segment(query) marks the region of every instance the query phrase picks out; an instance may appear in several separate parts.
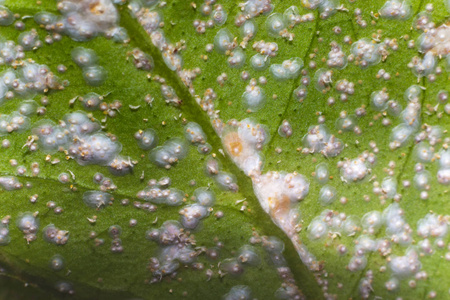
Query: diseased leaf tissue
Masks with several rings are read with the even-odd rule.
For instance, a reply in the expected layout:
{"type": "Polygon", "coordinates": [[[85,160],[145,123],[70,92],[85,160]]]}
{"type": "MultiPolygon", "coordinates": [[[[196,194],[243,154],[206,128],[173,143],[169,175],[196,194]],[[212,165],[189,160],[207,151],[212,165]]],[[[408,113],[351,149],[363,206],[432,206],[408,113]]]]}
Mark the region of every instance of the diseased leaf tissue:
{"type": "Polygon", "coordinates": [[[172,0],[0,0],[0,299],[296,299],[446,299],[450,297],[450,246],[448,230],[450,219],[450,101],[450,0],[379,0],[231,0],[172,0]]]}

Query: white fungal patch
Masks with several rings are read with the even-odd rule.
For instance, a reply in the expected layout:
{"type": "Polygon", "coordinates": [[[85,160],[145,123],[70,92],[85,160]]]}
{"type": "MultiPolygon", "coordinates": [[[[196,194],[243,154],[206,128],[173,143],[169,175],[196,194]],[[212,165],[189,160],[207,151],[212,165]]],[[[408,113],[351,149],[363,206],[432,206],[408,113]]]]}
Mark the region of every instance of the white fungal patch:
{"type": "Polygon", "coordinates": [[[419,260],[419,256],[417,252],[413,249],[408,249],[404,256],[391,256],[388,264],[393,274],[398,277],[403,278],[411,276],[417,273],[421,268],[421,264],[419,260]]]}
{"type": "Polygon", "coordinates": [[[438,27],[428,30],[421,35],[418,40],[419,50],[424,53],[430,52],[434,55],[440,57],[447,56],[447,61],[450,53],[450,27],[444,24],[438,27]]]}
{"type": "Polygon", "coordinates": [[[406,0],[400,1],[402,0],[387,0],[386,2],[380,10],[379,12],[380,16],[384,18],[391,19],[403,20],[408,19],[411,15],[411,7],[410,3],[406,0]]]}
{"type": "Polygon", "coordinates": [[[293,238],[296,233],[296,229],[298,225],[298,213],[295,204],[306,197],[309,192],[309,182],[303,175],[296,173],[287,173],[270,172],[253,178],[253,187],[256,195],[263,209],[270,215],[272,219],[289,237],[293,238]]]}
{"type": "Polygon", "coordinates": [[[230,121],[225,127],[222,134],[222,141],[228,154],[238,166],[240,168],[248,175],[254,175],[259,174],[262,169],[263,162],[263,158],[260,152],[264,144],[268,143],[269,137],[266,129],[262,124],[257,124],[253,121],[249,119],[244,120],[239,122],[234,120],[230,121]]]}
{"type": "Polygon", "coordinates": [[[123,42],[128,39],[124,30],[118,27],[119,15],[116,8],[111,0],[80,0],[66,0],[58,3],[57,7],[63,16],[51,24],[50,22],[55,18],[48,13],[46,18],[40,18],[47,29],[63,33],[69,35],[74,41],[84,41],[92,39],[98,35],[102,35],[120,42],[123,42]]]}
{"type": "Polygon", "coordinates": [[[449,221],[446,217],[432,213],[429,213],[423,218],[418,221],[417,226],[417,234],[422,237],[426,238],[429,237],[433,237],[437,238],[438,237],[442,238],[446,236],[448,232],[448,225],[449,221]]]}
{"type": "Polygon", "coordinates": [[[72,145],[70,145],[68,150],[70,155],[75,158],[80,165],[91,165],[89,164],[108,165],[115,159],[116,155],[120,152],[122,148],[121,144],[113,141],[106,135],[102,133],[96,133],[89,136],[82,140],[75,141],[72,145]]]}
{"type": "Polygon", "coordinates": [[[361,181],[366,178],[366,176],[371,172],[367,160],[368,156],[366,153],[354,159],[347,159],[343,162],[338,165],[341,170],[341,180],[347,183],[357,182],[361,181]]]}

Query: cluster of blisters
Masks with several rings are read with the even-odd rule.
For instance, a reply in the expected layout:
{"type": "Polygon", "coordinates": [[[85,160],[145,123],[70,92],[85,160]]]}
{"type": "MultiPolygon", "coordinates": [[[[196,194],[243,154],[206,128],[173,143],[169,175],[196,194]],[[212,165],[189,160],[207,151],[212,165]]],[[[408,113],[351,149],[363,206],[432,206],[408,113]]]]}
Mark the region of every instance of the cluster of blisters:
{"type": "Polygon", "coordinates": [[[111,225],[108,229],[108,233],[111,238],[112,238],[111,245],[110,249],[112,253],[121,253],[123,252],[123,248],[122,241],[120,238],[120,237],[122,233],[122,228],[118,225],[111,225]]]}
{"type": "Polygon", "coordinates": [[[81,47],[77,47],[72,50],[71,56],[74,62],[82,69],[83,77],[88,85],[93,86],[99,86],[103,84],[106,79],[107,75],[106,71],[103,67],[98,65],[98,58],[95,52],[91,49],[81,47]]]}
{"type": "Polygon", "coordinates": [[[420,127],[421,121],[420,117],[421,109],[420,99],[422,95],[422,87],[416,85],[412,85],[405,91],[404,96],[408,102],[406,107],[401,113],[400,117],[402,122],[394,128],[392,129],[390,141],[391,140],[389,145],[391,149],[396,149],[407,144],[407,143],[414,132],[420,127]]]}
{"type": "Polygon", "coordinates": [[[211,207],[215,204],[215,194],[210,190],[206,188],[199,188],[194,191],[194,196],[196,203],[185,207],[178,212],[182,216],[180,221],[183,226],[188,229],[195,229],[199,224],[200,220],[208,216],[212,209],[211,207]]]}
{"type": "Polygon", "coordinates": [[[257,83],[256,79],[252,78],[249,83],[249,85],[247,85],[242,97],[245,105],[248,109],[250,111],[254,112],[260,109],[264,106],[266,98],[263,89],[257,85],[257,83]]]}
{"type": "Polygon", "coordinates": [[[104,208],[104,207],[112,205],[114,199],[112,195],[106,192],[100,191],[88,191],[83,194],[83,202],[88,206],[92,208],[99,209],[97,210],[104,208]]]}
{"type": "MultiPolygon", "coordinates": [[[[249,240],[254,244],[259,242],[269,256],[272,263],[275,267],[280,278],[283,282],[280,288],[277,289],[274,296],[279,299],[304,299],[304,296],[296,284],[291,270],[289,267],[283,254],[284,250],[284,243],[279,238],[272,236],[269,237],[265,236],[259,237],[258,235],[254,236],[249,240]]],[[[311,256],[307,257],[310,254],[304,252],[306,248],[302,245],[295,245],[304,263],[313,270],[312,263],[316,259],[311,256]]]]}
{"type": "Polygon", "coordinates": [[[341,179],[343,182],[350,183],[359,182],[365,179],[367,175],[372,171],[370,167],[376,163],[376,158],[374,154],[366,151],[357,157],[358,158],[350,159],[346,158],[345,160],[337,163],[337,167],[341,170],[341,179]]]}
{"type": "Polygon", "coordinates": [[[294,79],[298,77],[303,66],[303,60],[300,58],[291,58],[291,59],[283,61],[282,64],[272,64],[270,67],[270,71],[276,80],[280,80],[281,81],[290,79],[294,79]]]}
{"type": "Polygon", "coordinates": [[[418,47],[420,52],[425,53],[430,52],[439,57],[445,57],[446,55],[448,61],[450,50],[450,44],[449,40],[450,32],[450,27],[444,24],[440,26],[426,31],[418,38],[418,47]]]}
{"type": "Polygon", "coordinates": [[[339,80],[336,85],[336,90],[340,93],[340,97],[341,101],[346,102],[348,98],[348,95],[353,95],[354,93],[354,83],[352,82],[350,82],[346,79],[341,79],[343,80],[339,80]]]}
{"type": "Polygon", "coordinates": [[[94,164],[106,166],[112,163],[121,150],[121,144],[111,137],[99,131],[101,127],[97,120],[89,117],[83,112],[79,111],[65,115],[59,125],[54,124],[51,120],[42,120],[34,124],[33,133],[37,138],[41,150],[48,153],[53,153],[57,151],[65,151],[81,165],[87,165],[94,164]]]}
{"type": "Polygon", "coordinates": [[[93,177],[93,181],[94,183],[99,185],[100,186],[100,190],[104,192],[117,189],[117,187],[114,183],[111,178],[107,177],[106,177],[101,173],[95,173],[93,177]]]}
{"type": "Polygon", "coordinates": [[[4,190],[9,191],[21,189],[23,186],[23,184],[19,182],[18,178],[13,176],[0,176],[0,187],[4,190]]]}
{"type": "Polygon", "coordinates": [[[243,274],[245,270],[245,267],[250,266],[258,266],[261,260],[255,248],[249,245],[245,245],[239,249],[236,257],[228,258],[220,262],[220,267],[222,274],[228,274],[232,276],[239,276],[243,274]]]}
{"type": "Polygon", "coordinates": [[[303,138],[303,145],[304,147],[302,151],[304,153],[320,153],[327,157],[334,157],[340,154],[344,147],[343,143],[340,139],[329,133],[328,129],[325,125],[321,124],[322,125],[314,125],[309,127],[308,132],[303,138]]]}
{"type": "Polygon", "coordinates": [[[297,6],[291,6],[285,10],[283,14],[288,24],[288,28],[293,28],[297,25],[301,23],[309,22],[313,22],[315,19],[315,15],[312,13],[308,13],[304,15],[300,15],[299,10],[297,6]]]}
{"type": "Polygon", "coordinates": [[[381,56],[379,46],[379,44],[373,43],[370,39],[364,38],[357,41],[352,45],[351,50],[352,56],[353,54],[352,60],[354,59],[357,64],[362,68],[364,68],[378,64],[381,60],[381,56]]]}
{"type": "Polygon", "coordinates": [[[225,54],[228,51],[232,51],[237,45],[232,34],[231,33],[228,29],[220,29],[216,34],[214,38],[214,48],[217,52],[221,54],[225,54]]]}
{"type": "Polygon", "coordinates": [[[305,8],[313,10],[318,9],[320,16],[321,19],[326,19],[330,17],[336,13],[338,8],[338,1],[330,0],[301,0],[301,3],[305,8]]]}
{"type": "Polygon", "coordinates": [[[152,282],[159,282],[165,276],[169,276],[175,273],[180,268],[180,264],[186,265],[190,265],[195,262],[197,257],[201,252],[194,250],[195,241],[193,237],[188,234],[177,221],[165,221],[159,229],[150,229],[146,234],[147,239],[157,242],[160,247],[160,252],[159,256],[150,258],[149,266],[148,266],[153,275],[152,282]]]}
{"type": "Polygon", "coordinates": [[[434,72],[436,65],[436,60],[434,54],[431,52],[427,52],[424,56],[423,58],[417,57],[419,56],[414,56],[408,66],[412,70],[413,74],[420,78],[424,76],[427,76],[434,72]]]}
{"type": "Polygon", "coordinates": [[[151,128],[148,128],[144,130],[138,130],[134,135],[134,136],[137,141],[138,146],[143,150],[150,150],[154,148],[155,148],[158,143],[159,139],[157,134],[155,130],[151,128]]]}
{"type": "Polygon", "coordinates": [[[140,49],[139,48],[134,48],[130,53],[129,51],[128,55],[131,55],[133,59],[133,62],[136,68],[139,69],[146,71],[151,71],[154,67],[154,62],[152,57],[148,54],[144,52],[140,49]]]}
{"type": "Polygon", "coordinates": [[[402,0],[387,0],[386,2],[380,10],[379,13],[381,17],[389,19],[393,19],[404,20],[408,19],[411,15],[411,7],[410,3],[406,0],[400,1],[402,0]]]}
{"type": "Polygon", "coordinates": [[[42,42],[39,40],[39,36],[36,30],[32,28],[32,30],[21,33],[18,38],[18,44],[26,51],[36,50],[42,46],[42,42]]]}
{"type": "Polygon", "coordinates": [[[0,26],[8,26],[12,24],[14,22],[15,18],[13,13],[6,7],[2,5],[0,5],[0,26]]]}
{"type": "Polygon", "coordinates": [[[252,64],[252,66],[257,70],[262,70],[266,68],[270,63],[269,57],[274,57],[277,55],[278,51],[278,46],[276,43],[272,42],[266,42],[262,40],[261,41],[255,42],[252,47],[255,50],[261,55],[262,55],[264,60],[260,61],[261,58],[257,55],[252,64]]]}
{"type": "Polygon", "coordinates": [[[263,157],[260,151],[264,145],[269,141],[269,135],[267,129],[262,125],[255,122],[249,119],[245,119],[240,122],[236,120],[230,120],[222,132],[222,141],[227,152],[236,164],[248,175],[252,175],[259,174],[262,169],[263,163],[263,157]]]}
{"type": "Polygon", "coordinates": [[[371,105],[374,110],[378,111],[382,111],[386,110],[388,106],[389,96],[386,89],[382,89],[382,90],[372,92],[371,97],[371,105]]]}
{"type": "Polygon", "coordinates": [[[219,26],[223,25],[226,21],[228,17],[228,13],[224,9],[222,5],[218,4],[213,7],[212,6],[216,1],[205,0],[203,4],[201,5],[200,9],[201,15],[209,17],[206,22],[202,20],[198,19],[194,20],[193,25],[197,32],[201,34],[205,33],[206,28],[212,28],[215,26],[219,26]]]}
{"type": "Polygon", "coordinates": [[[38,93],[44,93],[50,90],[60,90],[64,88],[58,77],[53,74],[47,66],[38,64],[29,59],[25,62],[21,61],[24,57],[23,47],[15,46],[14,42],[10,41],[4,42],[0,41],[0,65],[10,65],[15,68],[6,69],[0,76],[0,105],[6,100],[12,99],[16,97],[21,98],[26,98],[31,99],[38,93]]]}
{"type": "Polygon", "coordinates": [[[261,15],[270,13],[273,9],[273,5],[271,4],[271,0],[247,0],[246,2],[238,4],[243,12],[245,19],[250,19],[261,15]]]}
{"type": "Polygon", "coordinates": [[[315,72],[313,81],[314,81],[316,89],[320,92],[324,93],[324,94],[328,92],[331,88],[331,87],[333,80],[333,72],[334,71],[321,68],[315,72]]]}
{"type": "Polygon", "coordinates": [[[288,120],[283,120],[281,124],[278,129],[278,134],[282,137],[288,138],[292,136],[293,132],[292,126],[290,124],[288,120]]]}
{"type": "Polygon", "coordinates": [[[26,116],[16,111],[10,114],[0,114],[0,136],[3,136],[9,134],[13,132],[22,132],[26,130],[30,127],[30,119],[26,116]]]}
{"type": "Polygon", "coordinates": [[[362,229],[360,227],[359,220],[354,216],[348,216],[344,213],[340,213],[336,211],[328,210],[328,209],[323,211],[320,215],[314,218],[307,227],[308,235],[309,240],[321,240],[330,237],[342,235],[353,236],[362,229]]]}
{"type": "MultiPolygon", "coordinates": [[[[157,47],[161,54],[165,63],[170,70],[180,72],[182,69],[183,60],[180,51],[183,47],[181,44],[177,43],[177,45],[171,44],[165,34],[160,28],[164,26],[163,17],[159,12],[151,9],[151,7],[146,7],[146,3],[134,1],[129,5],[133,14],[150,37],[154,46],[157,47]]],[[[149,6],[151,6],[155,3],[150,3],[149,6]]]]}
{"type": "Polygon", "coordinates": [[[448,225],[449,223],[448,216],[438,215],[434,213],[428,213],[424,218],[420,219],[417,223],[417,234],[422,237],[425,238],[431,237],[436,238],[445,238],[448,233],[448,225]]]}
{"type": "Polygon", "coordinates": [[[222,297],[223,300],[248,300],[252,299],[251,296],[251,291],[250,287],[243,285],[238,285],[232,287],[229,292],[222,297]]]}
{"type": "Polygon", "coordinates": [[[169,188],[171,182],[169,178],[168,180],[161,180],[158,182],[155,180],[150,180],[148,183],[149,186],[142,190],[137,193],[137,198],[157,204],[165,204],[171,206],[178,206],[182,204],[186,201],[184,192],[175,188],[169,188]]]}
{"type": "Polygon", "coordinates": [[[206,134],[204,132],[200,125],[194,122],[190,122],[186,124],[185,129],[185,138],[192,144],[197,146],[197,149],[200,154],[208,154],[212,151],[212,146],[206,142],[207,140],[206,134]]]}
{"type": "Polygon", "coordinates": [[[292,239],[299,228],[299,212],[296,204],[307,196],[309,192],[309,182],[304,175],[296,173],[287,173],[270,172],[253,178],[253,185],[255,193],[262,207],[271,217],[275,223],[292,239]]]}
{"type": "Polygon", "coordinates": [[[367,299],[370,297],[370,293],[373,292],[372,284],[374,279],[373,272],[372,270],[368,270],[365,274],[365,276],[361,278],[361,279],[359,282],[359,293],[362,299],[367,299]]]}
{"type": "Polygon", "coordinates": [[[3,222],[1,223],[0,224],[0,246],[4,246],[8,244],[9,244],[10,240],[8,224],[4,224],[3,222]]]}
{"type": "Polygon", "coordinates": [[[47,30],[65,34],[69,36],[76,41],[87,41],[101,34],[106,37],[122,43],[129,40],[125,29],[118,26],[119,20],[119,15],[116,8],[111,0],[66,0],[58,2],[57,7],[62,16],[57,16],[48,12],[41,12],[35,15],[34,19],[38,24],[43,26],[47,30]]]}
{"type": "Polygon", "coordinates": [[[69,238],[69,233],[68,231],[59,229],[52,224],[48,224],[43,230],[43,234],[44,240],[50,243],[58,245],[64,245],[68,242],[69,238]]]}
{"type": "Polygon", "coordinates": [[[185,140],[178,138],[172,138],[164,143],[164,144],[153,149],[149,154],[149,159],[158,166],[164,168],[169,169],[180,160],[186,157],[188,153],[189,149],[187,144],[185,140]]]}
{"type": "Polygon", "coordinates": [[[173,87],[165,84],[162,84],[160,88],[161,92],[162,95],[165,100],[165,102],[172,105],[177,107],[181,105],[182,101],[178,96],[176,92],[173,87]]]}
{"type": "Polygon", "coordinates": [[[278,13],[274,13],[267,17],[265,24],[266,28],[266,29],[269,35],[275,37],[275,38],[280,37],[282,37],[290,41],[294,39],[295,35],[287,30],[288,22],[288,20],[284,14],[278,13]]]}
{"type": "Polygon", "coordinates": [[[331,41],[331,49],[329,53],[328,51],[328,57],[327,64],[328,68],[344,69],[347,65],[347,57],[339,44],[333,41],[332,43],[331,41]]]}
{"type": "Polygon", "coordinates": [[[439,164],[440,168],[437,173],[437,179],[439,183],[445,185],[449,185],[450,183],[450,150],[446,149],[442,149],[439,154],[439,164]]]}
{"type": "Polygon", "coordinates": [[[213,157],[211,157],[206,160],[205,167],[205,171],[206,175],[213,178],[218,186],[222,189],[228,191],[237,192],[239,188],[235,175],[221,170],[221,165],[219,161],[213,157]]]}
{"type": "Polygon", "coordinates": [[[39,221],[36,217],[36,215],[32,213],[26,212],[27,213],[20,214],[18,218],[16,224],[20,231],[21,230],[24,235],[24,237],[28,243],[37,239],[37,234],[39,227],[39,221]]]}

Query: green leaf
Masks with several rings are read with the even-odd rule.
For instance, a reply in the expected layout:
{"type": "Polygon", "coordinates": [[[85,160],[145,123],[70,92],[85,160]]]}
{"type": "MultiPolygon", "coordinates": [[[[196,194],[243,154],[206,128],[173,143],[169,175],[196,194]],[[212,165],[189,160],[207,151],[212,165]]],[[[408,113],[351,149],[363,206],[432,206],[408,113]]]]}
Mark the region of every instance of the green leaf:
{"type": "MultiPolygon", "coordinates": [[[[99,36],[80,43],[64,33],[60,41],[44,42],[54,31],[37,24],[33,16],[45,10],[63,18],[61,6],[66,2],[18,0],[6,0],[5,4],[16,16],[16,23],[0,28],[0,51],[6,47],[4,41],[11,40],[17,44],[23,33],[15,28],[21,20],[27,32],[35,28],[43,45],[25,53],[25,58],[45,65],[64,82],[63,87],[23,98],[17,92],[11,100],[2,99],[0,79],[0,119],[17,111],[23,100],[33,99],[46,110],[30,116],[31,125],[24,130],[3,134],[0,152],[0,216],[7,225],[10,242],[0,246],[0,299],[59,299],[74,291],[76,299],[179,299],[218,299],[235,287],[243,284],[251,289],[252,298],[267,299],[298,296],[315,299],[328,298],[447,298],[449,291],[449,214],[448,187],[437,174],[446,168],[443,155],[449,141],[449,104],[437,102],[438,93],[449,93],[449,16],[445,1],[410,1],[410,13],[403,19],[383,17],[382,6],[396,1],[342,2],[340,6],[332,1],[301,1],[304,5],[322,2],[318,9],[307,9],[298,1],[272,1],[273,10],[250,18],[258,31],[244,47],[241,29],[235,23],[246,4],[236,1],[217,2],[228,16],[226,22],[199,33],[193,24],[212,19],[202,13],[205,1],[118,1],[114,8],[109,0],[69,1],[84,3],[81,24],[113,16],[116,9],[120,20],[112,24],[126,29],[129,39],[121,44],[105,37],[106,25],[93,26],[99,36]],[[69,150],[48,154],[41,145],[33,152],[37,125],[45,119],[58,123],[66,114],[83,111],[102,125],[100,131],[121,144],[120,154],[133,168],[130,174],[116,176],[99,164],[81,165],[69,150]],[[180,210],[195,203],[195,190],[204,187],[217,195],[208,217],[203,218],[195,229],[184,228],[195,242],[177,243],[193,251],[195,262],[181,263],[174,273],[159,275],[150,265],[151,257],[170,262],[174,252],[164,255],[167,245],[146,239],[148,231],[160,228],[170,220],[181,220],[180,210]],[[195,122],[201,127],[212,150],[208,155],[199,153],[195,144],[187,143],[188,155],[168,168],[160,167],[148,158],[153,150],[141,150],[135,137],[135,132],[151,128],[157,133],[159,147],[173,138],[184,139],[188,122],[195,122]],[[295,57],[303,61],[301,74],[282,81],[276,79],[269,68],[259,72],[252,67],[250,60],[256,53],[255,42],[276,42],[278,53],[266,61],[273,67],[295,57]],[[141,200],[139,192],[148,188],[149,179],[171,178],[170,188],[181,190],[184,197],[181,207],[141,200]],[[83,77],[83,70],[72,59],[72,50],[80,46],[95,51],[99,65],[107,71],[106,80],[98,86],[89,85],[83,77]],[[170,47],[160,52],[143,26],[143,16],[136,17],[132,10],[139,3],[147,3],[148,12],[157,12],[163,20],[159,25],[170,47]],[[229,64],[230,52],[206,51],[222,28],[229,31],[246,57],[244,67],[232,68],[229,64]],[[272,13],[282,13],[296,5],[303,21],[287,28],[287,37],[269,35],[266,24],[272,13]],[[108,190],[114,199],[113,204],[97,209],[84,204],[85,193],[102,189],[93,179],[100,172],[118,188],[108,190]],[[388,55],[366,68],[358,66],[359,59],[351,56],[353,46],[363,38],[376,47],[385,45],[388,55]],[[372,102],[373,92],[384,90],[404,109],[414,102],[413,125],[403,120],[404,114],[392,115],[387,106],[377,110],[372,102]],[[232,275],[227,267],[228,260],[239,258],[240,248],[251,246],[260,261],[256,266],[242,261],[243,275],[232,275]],[[238,191],[221,188],[217,175],[206,175],[205,164],[213,158],[219,162],[220,170],[232,176],[239,187],[238,191]],[[34,241],[28,241],[16,224],[25,212],[36,215],[40,225],[34,241]],[[261,108],[246,105],[243,95],[250,86],[250,77],[264,91],[265,101],[261,108]],[[343,171],[348,163],[363,154],[367,175],[353,183],[343,171]],[[425,76],[417,77],[408,66],[415,56],[422,58],[432,56],[436,63],[425,76]],[[261,124],[267,136],[260,149],[250,142],[242,124],[261,124]],[[50,244],[44,237],[44,228],[50,224],[70,233],[65,245],[50,244]],[[337,43],[349,61],[340,69],[327,67],[327,61],[333,42],[337,43]],[[106,110],[87,111],[81,99],[91,92],[103,95],[102,101],[111,106],[106,110]],[[327,127],[326,143],[307,145],[304,140],[311,128],[320,123],[327,127]],[[411,138],[399,148],[392,148],[392,134],[401,123],[411,129],[411,138]],[[135,64],[136,48],[151,56],[154,65],[152,70],[139,70],[135,64]],[[375,210],[384,216],[373,231],[364,226],[363,216],[375,210]],[[334,71],[328,89],[315,87],[321,68],[334,71]],[[436,27],[443,35],[428,49],[421,51],[421,35],[432,35],[436,27]],[[168,51],[180,55],[184,61],[178,71],[173,71],[163,57],[168,51]],[[439,216],[438,225],[430,233],[418,232],[427,215],[439,216]],[[346,130],[338,125],[345,117],[355,115],[358,109],[366,113],[347,120],[357,122],[357,129],[346,130]],[[283,180],[286,173],[302,176],[309,183],[306,191],[303,180],[296,177],[293,184],[301,190],[291,190],[283,180]],[[166,100],[160,88],[166,85],[172,87],[182,105],[166,100]],[[325,164],[329,171],[326,186],[315,178],[318,164],[325,164]],[[416,29],[415,19],[428,14],[434,23],[427,29],[416,29]],[[326,149],[331,135],[339,139],[343,146],[335,155],[326,149]],[[354,91],[343,96],[338,90],[339,79],[354,83],[354,91]],[[411,85],[419,85],[421,92],[417,100],[407,100],[404,95],[411,85]],[[64,268],[56,272],[49,266],[53,255],[63,256],[64,268]],[[350,235],[339,222],[356,219],[357,230],[350,235]],[[431,175],[425,188],[417,187],[416,176],[425,174],[422,168],[431,175]],[[8,190],[5,178],[15,177],[24,187],[8,190]],[[432,159],[419,165],[421,147],[428,149],[432,159]],[[293,132],[287,137],[277,133],[286,120],[293,132]],[[268,237],[276,237],[285,245],[282,251],[267,249],[278,244],[268,237]],[[211,88],[216,95],[207,109],[205,95],[211,88]],[[109,231],[111,225],[121,226],[121,235],[113,237],[109,231]],[[195,73],[191,85],[187,83],[181,70],[195,73]],[[119,237],[124,251],[114,251],[113,239],[119,237]],[[295,93],[300,86],[308,95],[299,101],[295,93]],[[322,196],[325,186],[335,193],[335,197],[322,196]],[[219,259],[209,258],[211,249],[219,249],[219,259]],[[333,14],[324,18],[323,9],[331,7],[333,14]],[[262,168],[252,163],[257,157],[264,161],[262,168]],[[61,183],[60,174],[68,175],[68,183],[61,183]],[[294,294],[282,294],[282,287],[290,289],[294,294]],[[356,257],[364,262],[360,265],[351,263],[356,257]],[[392,210],[395,202],[403,211],[392,210]],[[291,224],[293,214],[298,214],[295,224],[291,224]],[[58,73],[62,64],[68,71],[58,73]],[[390,194],[392,183],[397,188],[390,194]]],[[[13,64],[0,64],[0,72],[23,69],[20,58],[13,64]]],[[[80,137],[67,133],[71,144],[77,144],[80,137]]]]}

